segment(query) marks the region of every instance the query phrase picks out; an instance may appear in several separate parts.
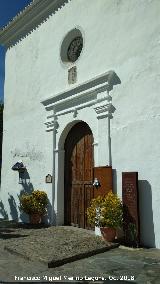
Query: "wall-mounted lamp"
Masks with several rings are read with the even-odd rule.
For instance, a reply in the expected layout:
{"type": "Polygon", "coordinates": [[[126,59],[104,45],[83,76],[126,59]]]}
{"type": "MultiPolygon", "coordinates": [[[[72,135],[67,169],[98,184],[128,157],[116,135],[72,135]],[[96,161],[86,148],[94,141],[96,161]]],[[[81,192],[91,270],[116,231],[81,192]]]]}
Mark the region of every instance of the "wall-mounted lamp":
{"type": "Polygon", "coordinates": [[[17,163],[12,166],[12,170],[17,171],[20,173],[24,173],[26,169],[26,168],[23,163],[22,161],[18,161],[17,163]]]}
{"type": "Polygon", "coordinates": [[[100,186],[101,188],[101,185],[98,179],[96,178],[95,177],[93,184],[93,186],[95,186],[97,190],[100,186]]]}

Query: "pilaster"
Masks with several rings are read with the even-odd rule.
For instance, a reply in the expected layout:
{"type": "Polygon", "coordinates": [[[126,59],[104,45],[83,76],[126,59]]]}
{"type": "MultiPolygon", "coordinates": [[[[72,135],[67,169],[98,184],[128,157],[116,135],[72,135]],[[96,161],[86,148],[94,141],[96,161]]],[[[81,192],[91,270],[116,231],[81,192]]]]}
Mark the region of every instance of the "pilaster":
{"type": "Polygon", "coordinates": [[[109,165],[110,167],[112,164],[111,145],[110,122],[110,118],[111,120],[113,118],[113,114],[115,110],[115,108],[112,104],[112,98],[109,94],[109,89],[110,91],[109,85],[107,88],[107,92],[108,93],[104,94],[105,99],[104,101],[99,103],[94,106],[94,109],[97,115],[98,125],[98,165],[101,166],[109,165]]]}

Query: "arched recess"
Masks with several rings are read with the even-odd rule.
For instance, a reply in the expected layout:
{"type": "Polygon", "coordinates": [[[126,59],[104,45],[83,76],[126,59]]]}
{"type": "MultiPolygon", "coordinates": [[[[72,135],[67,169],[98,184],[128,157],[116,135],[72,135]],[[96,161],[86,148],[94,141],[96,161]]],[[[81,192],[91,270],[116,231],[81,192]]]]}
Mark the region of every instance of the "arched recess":
{"type": "Polygon", "coordinates": [[[57,199],[59,206],[64,209],[61,212],[61,220],[63,211],[63,219],[65,225],[71,225],[83,228],[91,228],[87,221],[86,214],[86,210],[89,205],[91,200],[94,196],[93,181],[94,153],[93,144],[93,135],[91,130],[87,123],[82,121],[78,121],[73,125],[67,125],[68,135],[65,129],[62,134],[59,141],[59,145],[62,150],[64,146],[63,156],[59,155],[58,171],[61,175],[58,174],[57,199]],[[63,195],[63,199],[64,201],[62,206],[62,187],[64,188],[63,195]],[[62,165],[64,170],[62,175],[62,165]]]}

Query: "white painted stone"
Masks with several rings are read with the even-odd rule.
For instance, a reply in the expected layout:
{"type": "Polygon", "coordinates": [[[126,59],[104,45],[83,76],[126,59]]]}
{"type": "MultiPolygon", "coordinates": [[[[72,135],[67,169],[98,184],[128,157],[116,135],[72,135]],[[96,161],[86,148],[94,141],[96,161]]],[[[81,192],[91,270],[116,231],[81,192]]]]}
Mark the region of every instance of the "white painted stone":
{"type": "MultiPolygon", "coordinates": [[[[47,115],[53,115],[53,110],[46,111],[41,102],[66,91],[72,87],[68,85],[68,68],[77,65],[77,82],[74,86],[83,85],[85,81],[92,80],[110,70],[114,70],[122,81],[121,85],[116,85],[110,93],[115,111],[111,120],[111,138],[112,166],[116,171],[114,183],[119,196],[121,196],[122,186],[121,175],[122,171],[138,171],[139,175],[141,238],[143,245],[160,247],[160,241],[159,204],[160,200],[159,177],[160,153],[159,149],[160,133],[160,95],[159,79],[160,75],[160,52],[159,39],[160,22],[157,20],[159,16],[160,2],[156,0],[149,1],[129,0],[94,0],[90,1],[82,0],[71,0],[51,16],[30,34],[6,52],[4,129],[3,146],[2,179],[0,197],[10,218],[12,218],[16,211],[20,220],[18,195],[24,187],[32,187],[45,190],[49,196],[50,202],[54,204],[52,215],[52,221],[63,225],[63,210],[64,142],[69,131],[75,123],[82,120],[87,122],[93,133],[94,141],[94,148],[95,166],[108,164],[108,118],[97,119],[97,114],[93,105],[83,105],[97,98],[95,94],[85,100],[83,95],[70,103],[71,112],[58,115],[58,127],[56,137],[56,145],[53,145],[52,117],[46,120],[47,115]],[[84,45],[81,55],[75,64],[66,65],[61,61],[60,52],[62,42],[68,32],[74,28],[79,28],[84,38],[84,45]],[[26,166],[30,177],[30,184],[20,185],[17,173],[10,169],[17,160],[22,160],[26,166]],[[53,174],[54,185],[45,183],[46,174],[53,174]],[[15,202],[11,209],[8,201],[14,198],[15,202]],[[44,126],[44,121],[51,122],[51,127],[44,126]],[[53,173],[53,162],[55,158],[55,170],[53,173]],[[77,109],[81,103],[82,108],[77,109]]],[[[61,110],[65,111],[65,104],[61,110]]]]}

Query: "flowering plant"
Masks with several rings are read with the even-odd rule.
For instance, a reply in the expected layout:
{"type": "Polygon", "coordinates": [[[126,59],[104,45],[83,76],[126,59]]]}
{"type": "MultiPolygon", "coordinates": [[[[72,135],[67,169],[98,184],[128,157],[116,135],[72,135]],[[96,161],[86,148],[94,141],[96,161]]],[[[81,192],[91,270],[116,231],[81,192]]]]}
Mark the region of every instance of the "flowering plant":
{"type": "Polygon", "coordinates": [[[107,195],[103,196],[99,196],[91,201],[91,205],[87,210],[87,212],[88,222],[97,226],[104,227],[108,227],[115,228],[120,227],[122,226],[123,216],[123,209],[121,200],[119,199],[117,195],[112,193],[113,192],[109,192],[107,195]]]}
{"type": "Polygon", "coordinates": [[[21,210],[30,215],[39,213],[38,214],[42,215],[46,213],[46,209],[48,201],[47,194],[43,191],[35,190],[37,191],[34,191],[30,194],[23,194],[23,195],[19,197],[20,201],[20,210],[21,210]]]}

